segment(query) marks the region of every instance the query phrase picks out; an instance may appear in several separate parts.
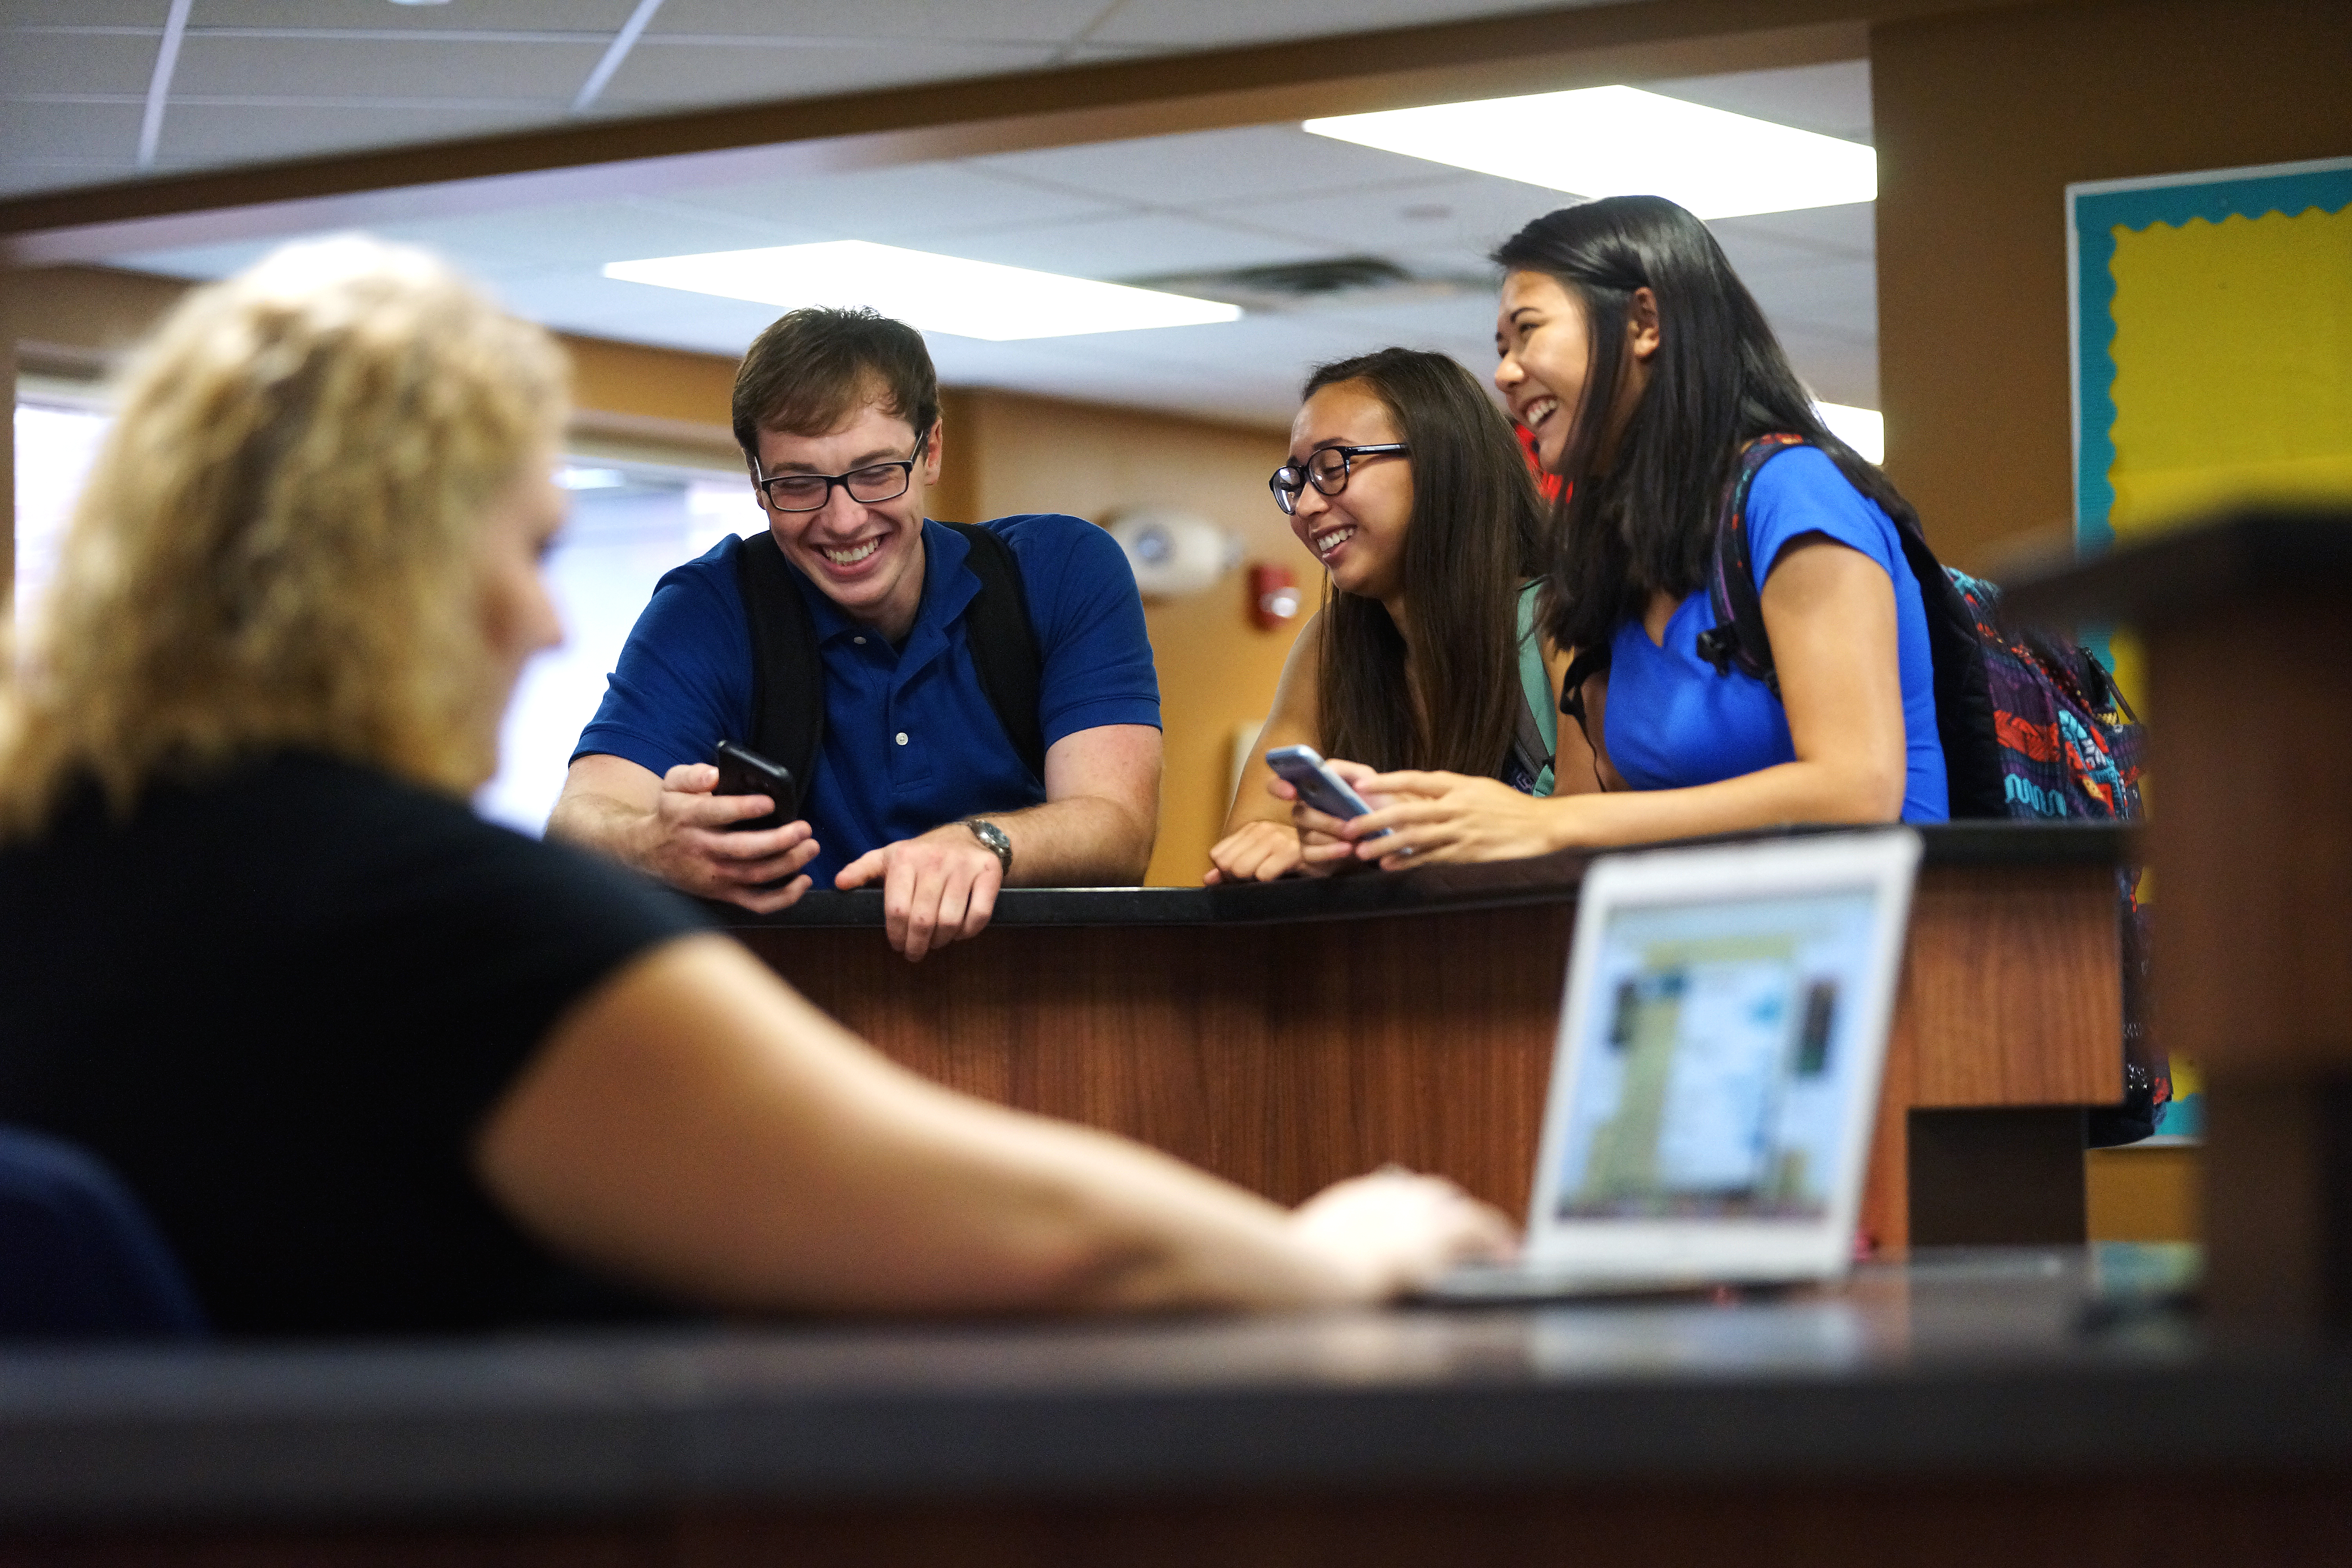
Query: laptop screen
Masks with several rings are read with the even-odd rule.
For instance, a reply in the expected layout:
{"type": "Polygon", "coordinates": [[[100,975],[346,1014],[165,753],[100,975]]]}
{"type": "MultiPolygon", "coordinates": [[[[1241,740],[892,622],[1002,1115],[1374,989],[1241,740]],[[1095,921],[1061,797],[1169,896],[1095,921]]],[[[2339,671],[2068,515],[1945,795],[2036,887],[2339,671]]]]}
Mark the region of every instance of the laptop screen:
{"type": "Polygon", "coordinates": [[[1579,1047],[1556,1203],[1558,1219],[1818,1219],[1827,1212],[1839,1188],[1849,1097],[1874,1077],[1855,1036],[1874,957],[1876,895],[1864,887],[1820,893],[1615,907],[1606,918],[1579,1047]]]}

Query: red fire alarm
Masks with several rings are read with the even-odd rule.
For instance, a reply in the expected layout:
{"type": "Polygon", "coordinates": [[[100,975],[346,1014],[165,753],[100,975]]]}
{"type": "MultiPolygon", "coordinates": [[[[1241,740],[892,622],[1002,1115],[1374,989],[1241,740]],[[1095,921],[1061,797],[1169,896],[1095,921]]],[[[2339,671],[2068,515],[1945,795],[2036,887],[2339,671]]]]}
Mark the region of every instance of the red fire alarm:
{"type": "Polygon", "coordinates": [[[1291,569],[1278,564],[1260,563],[1251,565],[1248,574],[1249,613],[1253,624],[1261,630],[1273,630],[1297,616],[1301,599],[1291,569]]]}

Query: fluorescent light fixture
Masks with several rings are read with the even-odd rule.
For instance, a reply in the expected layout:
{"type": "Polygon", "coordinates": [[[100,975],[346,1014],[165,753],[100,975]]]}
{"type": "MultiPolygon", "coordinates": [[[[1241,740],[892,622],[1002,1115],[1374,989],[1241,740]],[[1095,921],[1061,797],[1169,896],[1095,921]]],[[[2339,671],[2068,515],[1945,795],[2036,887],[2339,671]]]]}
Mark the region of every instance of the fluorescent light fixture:
{"type": "Polygon", "coordinates": [[[1243,314],[1238,306],[1137,288],[852,240],[615,262],[602,268],[605,277],[777,306],[866,306],[923,330],[996,342],[1232,321],[1243,314]]]}
{"type": "Polygon", "coordinates": [[[560,489],[575,491],[621,488],[627,483],[627,476],[614,468],[567,466],[557,469],[553,480],[560,489]]]}
{"type": "Polygon", "coordinates": [[[1884,461],[1884,420],[1880,411],[1816,401],[1815,411],[1832,434],[1843,441],[1859,455],[1874,465],[1884,461]]]}
{"type": "Polygon", "coordinates": [[[1643,194],[1667,196],[1704,220],[1875,200],[1875,151],[1864,145],[1622,86],[1606,87],[1306,121],[1303,128],[1310,132],[1589,197],[1643,194]]]}

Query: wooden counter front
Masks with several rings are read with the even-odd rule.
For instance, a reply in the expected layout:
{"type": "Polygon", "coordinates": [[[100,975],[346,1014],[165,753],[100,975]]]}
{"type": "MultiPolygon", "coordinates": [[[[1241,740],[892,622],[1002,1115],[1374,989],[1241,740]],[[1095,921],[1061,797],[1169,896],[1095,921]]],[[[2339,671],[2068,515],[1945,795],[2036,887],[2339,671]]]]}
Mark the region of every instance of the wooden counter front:
{"type": "MultiPolygon", "coordinates": [[[[903,1064],[971,1094],[1126,1133],[1286,1203],[1388,1161],[1444,1174],[1515,1214],[1523,1213],[1539,1131],[1578,888],[1589,857],[1559,856],[1490,867],[1427,868],[1393,877],[1228,889],[1018,890],[1005,895],[990,931],[911,965],[890,951],[879,930],[879,895],[813,895],[793,912],[733,932],[814,1001],[903,1064]]],[[[2063,1144],[2066,1108],[2115,1101],[2121,1092],[2116,867],[2126,840],[2113,829],[1968,825],[1932,831],[1916,893],[1863,1225],[1887,1249],[1909,1245],[1915,1214],[1931,1214],[1921,1240],[2042,1241],[2081,1238],[2080,1143],[2063,1144]],[[1935,1122],[1927,1191],[1914,1194],[1913,1111],[1996,1113],[1935,1122]],[[1997,1112],[2034,1107],[2023,1123],[1997,1112]]]]}

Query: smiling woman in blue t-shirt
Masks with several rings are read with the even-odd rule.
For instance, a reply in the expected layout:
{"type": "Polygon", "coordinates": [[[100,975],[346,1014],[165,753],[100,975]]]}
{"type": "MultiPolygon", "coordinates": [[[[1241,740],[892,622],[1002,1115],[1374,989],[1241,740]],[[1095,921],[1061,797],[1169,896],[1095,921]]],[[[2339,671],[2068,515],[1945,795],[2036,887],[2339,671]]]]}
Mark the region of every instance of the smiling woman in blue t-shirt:
{"type": "Polygon", "coordinates": [[[1908,509],[1885,476],[1826,430],[1756,304],[1702,223],[1664,198],[1628,195],[1577,205],[1533,221],[1496,253],[1507,273],[1497,319],[1497,384],[1549,470],[1573,481],[1554,540],[1552,636],[1560,646],[1608,651],[1608,669],[1584,682],[1582,696],[1602,792],[1533,800],[1489,781],[1443,773],[1348,771],[1359,789],[1388,798],[1382,808],[1342,826],[1302,809],[1301,826],[1358,839],[1360,855],[1391,868],[1434,860],[1481,860],[1803,822],[1940,821],[1948,815],[1925,610],[1893,519],[1908,509]],[[1759,470],[1746,506],[1752,561],[1780,692],[1738,670],[1721,675],[1696,646],[1715,622],[1706,588],[1720,500],[1744,446],[1773,433],[1804,439],[1759,470]]]}

